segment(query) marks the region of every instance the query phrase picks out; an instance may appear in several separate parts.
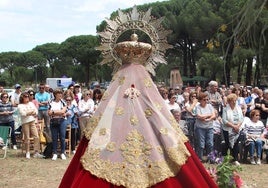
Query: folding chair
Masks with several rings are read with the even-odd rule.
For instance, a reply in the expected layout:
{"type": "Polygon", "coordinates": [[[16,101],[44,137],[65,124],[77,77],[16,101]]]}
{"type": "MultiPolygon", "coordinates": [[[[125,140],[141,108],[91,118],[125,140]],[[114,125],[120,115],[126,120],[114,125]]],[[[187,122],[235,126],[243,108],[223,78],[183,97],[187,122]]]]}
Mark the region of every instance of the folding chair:
{"type": "Polygon", "coordinates": [[[0,126],[0,147],[3,151],[4,152],[3,157],[0,158],[1,159],[7,158],[6,157],[8,147],[9,139],[11,134],[11,130],[9,126],[0,126]]]}

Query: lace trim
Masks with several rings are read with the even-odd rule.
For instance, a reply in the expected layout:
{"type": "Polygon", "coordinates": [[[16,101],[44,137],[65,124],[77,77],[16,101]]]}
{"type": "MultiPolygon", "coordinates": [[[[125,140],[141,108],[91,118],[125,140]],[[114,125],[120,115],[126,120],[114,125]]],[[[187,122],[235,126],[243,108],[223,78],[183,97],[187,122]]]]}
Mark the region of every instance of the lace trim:
{"type": "Polygon", "coordinates": [[[126,141],[119,145],[114,142],[108,143],[104,151],[97,149],[90,148],[88,147],[84,155],[81,159],[81,162],[85,170],[87,170],[97,177],[102,178],[113,184],[118,186],[122,185],[131,188],[142,188],[149,187],[166,179],[177,175],[182,165],[184,165],[190,155],[187,149],[179,138],[177,145],[173,147],[165,148],[159,146],[153,146],[147,142],[142,135],[136,130],[132,130],[127,136],[126,141]],[[122,162],[114,162],[102,159],[101,152],[120,152],[122,157],[122,162]],[[163,157],[161,160],[151,160],[150,155],[156,152],[163,157]]]}

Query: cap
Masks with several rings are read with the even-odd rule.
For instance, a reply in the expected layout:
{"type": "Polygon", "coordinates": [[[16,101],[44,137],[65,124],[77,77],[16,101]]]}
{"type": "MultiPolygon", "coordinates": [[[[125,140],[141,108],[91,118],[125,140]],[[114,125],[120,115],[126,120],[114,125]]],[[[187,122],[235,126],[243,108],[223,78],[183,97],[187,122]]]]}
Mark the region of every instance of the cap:
{"type": "Polygon", "coordinates": [[[178,86],[176,86],[175,89],[180,89],[180,87],[178,86]]]}
{"type": "Polygon", "coordinates": [[[15,89],[20,88],[21,88],[21,85],[19,84],[15,84],[15,89]]]}
{"type": "Polygon", "coordinates": [[[74,87],[80,87],[80,85],[78,84],[74,84],[74,87]]]}

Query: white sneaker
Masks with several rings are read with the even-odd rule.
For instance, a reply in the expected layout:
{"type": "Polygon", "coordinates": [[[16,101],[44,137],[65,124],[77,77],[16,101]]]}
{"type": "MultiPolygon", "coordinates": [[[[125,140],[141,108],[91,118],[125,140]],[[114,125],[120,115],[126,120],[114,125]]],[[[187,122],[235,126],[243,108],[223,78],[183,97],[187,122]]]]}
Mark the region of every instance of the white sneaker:
{"type": "Polygon", "coordinates": [[[55,160],[53,161],[57,160],[57,154],[53,154],[52,160],[55,160]]]}
{"type": "Polygon", "coordinates": [[[234,165],[239,166],[240,166],[240,163],[238,161],[234,161],[234,165]]]}
{"type": "Polygon", "coordinates": [[[35,158],[43,158],[44,156],[37,152],[38,153],[36,153],[32,156],[35,158]]]}
{"type": "Polygon", "coordinates": [[[261,165],[261,161],[260,158],[258,158],[256,163],[257,165],[261,165]]]}
{"type": "Polygon", "coordinates": [[[26,158],[29,159],[30,159],[30,152],[27,152],[26,154],[26,158]]]}
{"type": "Polygon", "coordinates": [[[253,159],[255,158],[251,158],[250,163],[254,165],[256,164],[255,160],[253,159]]]}
{"type": "Polygon", "coordinates": [[[64,153],[61,154],[61,159],[64,160],[66,160],[66,157],[64,153]]]}
{"type": "Polygon", "coordinates": [[[17,146],[15,145],[13,145],[13,149],[16,150],[17,150],[17,146]]]}

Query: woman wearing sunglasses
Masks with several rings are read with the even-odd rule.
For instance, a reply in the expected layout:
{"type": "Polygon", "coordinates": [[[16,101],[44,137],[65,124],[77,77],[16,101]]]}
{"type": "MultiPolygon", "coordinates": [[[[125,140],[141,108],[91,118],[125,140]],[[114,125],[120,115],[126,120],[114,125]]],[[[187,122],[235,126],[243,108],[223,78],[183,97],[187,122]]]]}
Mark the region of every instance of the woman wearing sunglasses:
{"type": "Polygon", "coordinates": [[[201,161],[203,158],[204,150],[206,147],[206,151],[208,155],[213,149],[213,137],[214,133],[213,128],[213,121],[215,118],[215,110],[212,105],[208,103],[209,99],[207,93],[200,93],[199,96],[199,104],[197,104],[196,109],[196,117],[195,128],[196,142],[196,146],[195,148],[198,156],[201,161]]]}
{"type": "Polygon", "coordinates": [[[3,126],[10,126],[11,128],[11,139],[13,147],[13,149],[17,149],[17,146],[15,132],[14,120],[13,116],[14,110],[12,103],[9,100],[9,98],[8,93],[5,92],[1,94],[0,109],[0,125],[3,126]]]}
{"type": "MultiPolygon", "coordinates": [[[[83,131],[87,128],[86,126],[89,122],[91,116],[92,118],[92,116],[94,112],[94,106],[95,106],[94,102],[92,98],[92,91],[87,89],[83,91],[82,96],[82,100],[79,102],[78,107],[80,115],[79,119],[80,133],[80,138],[81,140],[84,135],[83,136],[83,131]]],[[[93,132],[93,129],[92,130],[93,132]]]]}
{"type": "Polygon", "coordinates": [[[18,106],[18,110],[21,117],[22,128],[22,132],[24,136],[24,141],[26,149],[26,158],[29,159],[30,159],[30,136],[31,134],[34,140],[34,146],[35,154],[32,156],[35,158],[42,158],[44,157],[40,154],[39,153],[40,149],[40,145],[38,132],[36,126],[35,127],[35,122],[37,115],[38,111],[34,104],[33,103],[29,101],[29,96],[28,92],[25,92],[20,95],[20,99],[19,100],[20,104],[18,106]]]}

